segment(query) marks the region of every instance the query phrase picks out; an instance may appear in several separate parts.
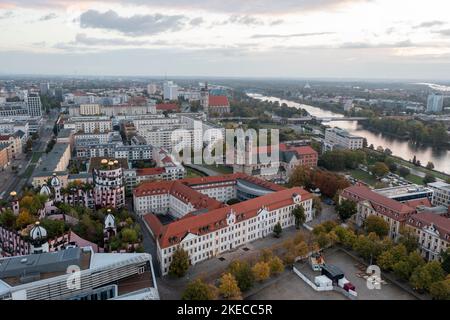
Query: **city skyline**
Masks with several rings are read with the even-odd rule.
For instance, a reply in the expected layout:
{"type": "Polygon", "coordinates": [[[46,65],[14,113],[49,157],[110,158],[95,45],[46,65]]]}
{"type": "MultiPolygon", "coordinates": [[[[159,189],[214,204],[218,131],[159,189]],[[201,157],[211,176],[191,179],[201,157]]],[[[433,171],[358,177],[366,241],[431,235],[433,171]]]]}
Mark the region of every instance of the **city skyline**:
{"type": "Polygon", "coordinates": [[[275,3],[267,1],[228,2],[195,0],[188,2],[181,0],[167,2],[159,1],[79,1],[75,3],[63,0],[20,1],[8,0],[0,4],[0,26],[4,31],[0,37],[0,59],[4,62],[0,74],[94,75],[119,75],[142,76],[156,75],[179,76],[196,76],[302,78],[419,79],[449,80],[450,66],[450,24],[444,10],[435,10],[446,5],[443,1],[435,0],[425,4],[420,1],[409,1],[408,6],[383,0],[369,1],[362,0],[282,1],[275,3]]]}

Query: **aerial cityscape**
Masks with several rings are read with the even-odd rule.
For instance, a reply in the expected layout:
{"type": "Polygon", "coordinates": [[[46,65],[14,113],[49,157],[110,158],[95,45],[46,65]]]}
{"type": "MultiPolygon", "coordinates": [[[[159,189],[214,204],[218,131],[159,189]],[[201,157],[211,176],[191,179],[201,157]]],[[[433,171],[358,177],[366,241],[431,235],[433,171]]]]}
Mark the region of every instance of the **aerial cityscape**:
{"type": "Polygon", "coordinates": [[[193,300],[246,301],[232,314],[274,315],[272,300],[450,300],[450,21],[446,10],[431,10],[431,3],[450,8],[444,1],[409,1],[408,7],[387,0],[317,1],[116,1],[23,1],[7,0],[0,2],[0,62],[0,300],[123,300],[184,301],[172,314],[208,317],[220,311],[191,304],[193,300]]]}

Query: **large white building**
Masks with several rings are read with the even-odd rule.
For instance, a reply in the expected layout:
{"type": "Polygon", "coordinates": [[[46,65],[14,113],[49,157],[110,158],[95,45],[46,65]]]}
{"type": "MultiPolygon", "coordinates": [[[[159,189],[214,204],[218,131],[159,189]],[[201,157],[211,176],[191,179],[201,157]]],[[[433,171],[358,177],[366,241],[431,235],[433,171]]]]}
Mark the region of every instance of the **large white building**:
{"type": "Polygon", "coordinates": [[[178,85],[177,85],[172,81],[165,81],[163,87],[163,96],[165,100],[177,100],[178,98],[178,85]]]}
{"type": "Polygon", "coordinates": [[[4,258],[0,259],[0,300],[149,300],[160,300],[153,268],[151,255],[144,253],[97,253],[90,247],[80,248],[76,247],[54,252],[4,258]],[[78,274],[71,273],[79,270],[78,274]]]}
{"type": "Polygon", "coordinates": [[[27,105],[30,118],[31,117],[36,117],[38,118],[42,116],[42,106],[39,94],[31,93],[27,95],[27,105]]]}
{"type": "Polygon", "coordinates": [[[435,206],[444,206],[449,207],[450,205],[450,185],[449,183],[441,182],[435,182],[433,183],[429,183],[428,186],[429,187],[433,190],[432,203],[435,206]]]}
{"type": "Polygon", "coordinates": [[[343,148],[348,149],[354,150],[363,148],[363,137],[352,135],[347,131],[336,127],[334,128],[327,128],[325,131],[325,138],[324,142],[327,149],[331,149],[332,150],[335,146],[339,146],[343,148]]]}
{"type": "Polygon", "coordinates": [[[179,246],[188,252],[190,263],[194,264],[255,240],[272,234],[274,226],[279,222],[283,228],[292,226],[296,223],[291,211],[298,205],[302,205],[305,209],[306,221],[310,221],[312,217],[312,195],[303,189],[298,187],[286,189],[272,183],[242,174],[234,174],[216,177],[205,177],[155,183],[145,183],[134,190],[134,207],[137,213],[142,215],[147,226],[157,242],[157,254],[162,274],[167,274],[172,260],[172,255],[179,246]],[[243,202],[227,206],[223,202],[236,198],[243,202]],[[166,222],[169,216],[176,220],[163,225],[159,217],[163,217],[166,222]]]}
{"type": "Polygon", "coordinates": [[[430,94],[427,99],[427,107],[426,111],[429,112],[434,113],[438,113],[443,111],[443,104],[444,96],[440,94],[436,94],[432,93],[434,94],[430,94]]]}
{"type": "Polygon", "coordinates": [[[88,116],[84,117],[71,117],[70,120],[64,123],[64,129],[72,129],[76,132],[93,133],[102,133],[112,131],[112,121],[110,117],[104,116],[88,116]]]}

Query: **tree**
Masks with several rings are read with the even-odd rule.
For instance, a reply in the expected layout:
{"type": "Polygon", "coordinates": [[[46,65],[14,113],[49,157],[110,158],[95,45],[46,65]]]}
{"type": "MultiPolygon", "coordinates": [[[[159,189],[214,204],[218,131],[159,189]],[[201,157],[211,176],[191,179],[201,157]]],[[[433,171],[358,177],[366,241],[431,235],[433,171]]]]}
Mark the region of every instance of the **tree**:
{"type": "Polygon", "coordinates": [[[48,237],[50,239],[63,235],[65,230],[65,225],[64,221],[58,220],[44,219],[40,221],[40,225],[44,228],[46,229],[48,237]]]}
{"type": "Polygon", "coordinates": [[[283,272],[284,270],[284,265],[282,261],[279,257],[275,256],[269,261],[270,270],[270,274],[273,275],[277,275],[283,272]]]}
{"type": "Polygon", "coordinates": [[[426,290],[430,290],[431,285],[436,282],[444,280],[445,273],[441,266],[439,262],[435,261],[431,261],[415,269],[411,276],[410,281],[411,285],[416,289],[420,291],[426,290]]]}
{"type": "Polygon", "coordinates": [[[262,261],[258,262],[251,268],[255,277],[255,280],[261,282],[269,278],[270,276],[270,267],[269,263],[262,261]]]}
{"type": "Polygon", "coordinates": [[[428,162],[426,166],[427,169],[432,170],[433,170],[435,166],[434,166],[433,162],[429,161],[428,162]]]}
{"type": "Polygon", "coordinates": [[[436,178],[432,175],[428,174],[427,173],[423,179],[424,184],[433,183],[431,182],[436,182],[436,178]]]}
{"type": "Polygon", "coordinates": [[[381,251],[381,248],[379,244],[379,240],[375,233],[372,233],[367,236],[360,235],[356,238],[352,248],[361,256],[368,261],[371,259],[376,259],[381,251]]]}
{"type": "Polygon", "coordinates": [[[450,300],[450,275],[448,275],[445,280],[436,282],[430,285],[430,294],[432,295],[433,299],[442,300],[450,300]]]}
{"type": "Polygon", "coordinates": [[[224,273],[221,277],[220,281],[219,292],[225,299],[235,300],[239,300],[242,299],[241,291],[240,291],[239,287],[235,278],[232,274],[228,273],[224,273]]]}
{"type": "Polygon", "coordinates": [[[341,219],[344,222],[355,214],[357,213],[357,207],[355,202],[351,200],[345,199],[344,198],[341,202],[336,205],[336,211],[341,219]]]}
{"type": "Polygon", "coordinates": [[[314,216],[316,217],[320,216],[320,215],[322,211],[322,202],[320,198],[316,196],[313,197],[312,207],[314,211],[314,216]]]}
{"type": "Polygon", "coordinates": [[[217,295],[217,288],[204,282],[202,279],[199,278],[190,282],[187,286],[182,296],[182,300],[214,300],[217,295]]]}
{"type": "Polygon", "coordinates": [[[273,253],[270,249],[266,248],[265,248],[261,250],[259,256],[259,260],[264,262],[268,262],[272,259],[273,255],[273,253]]]}
{"type": "Polygon", "coordinates": [[[136,231],[136,230],[129,228],[125,228],[121,230],[120,234],[123,241],[129,243],[136,243],[138,240],[138,235],[136,231]]]}
{"type": "Polygon", "coordinates": [[[0,226],[6,227],[6,228],[10,229],[14,228],[16,218],[12,210],[10,209],[6,209],[5,211],[1,212],[0,213],[0,226]]]}
{"type": "Polygon", "coordinates": [[[232,274],[235,278],[241,291],[244,292],[250,289],[253,285],[255,280],[254,275],[249,264],[244,261],[235,260],[230,263],[228,268],[228,272],[232,274]]]}
{"type": "Polygon", "coordinates": [[[389,173],[389,169],[385,163],[381,162],[376,162],[373,166],[371,170],[374,175],[378,177],[381,177],[389,173]]]}
{"type": "Polygon", "coordinates": [[[312,185],[312,174],[311,169],[307,168],[309,167],[299,165],[295,167],[291,174],[289,178],[289,184],[291,187],[298,186],[303,186],[309,189],[312,185]]]}
{"type": "Polygon", "coordinates": [[[407,228],[401,228],[400,231],[400,237],[398,241],[398,243],[403,244],[409,253],[414,252],[418,247],[418,240],[415,234],[411,229],[407,228]]]}
{"type": "Polygon", "coordinates": [[[298,205],[292,210],[292,214],[294,215],[295,222],[295,226],[298,230],[300,227],[300,226],[304,224],[306,220],[306,217],[304,208],[302,205],[298,205]]]}
{"type": "Polygon", "coordinates": [[[30,214],[29,210],[24,208],[25,209],[22,209],[17,217],[16,222],[16,228],[20,229],[28,225],[33,223],[35,220],[31,214],[30,214]]]}
{"type": "Polygon", "coordinates": [[[189,257],[187,252],[181,248],[179,246],[173,254],[172,259],[172,263],[170,264],[169,271],[169,275],[171,276],[175,276],[179,278],[183,277],[186,273],[189,267],[189,257]]]}
{"type": "Polygon", "coordinates": [[[280,238],[282,231],[282,227],[279,221],[274,227],[273,231],[276,238],[280,238]]]}
{"type": "Polygon", "coordinates": [[[405,260],[399,261],[395,263],[392,267],[392,269],[397,276],[405,280],[408,280],[411,276],[415,269],[425,264],[425,262],[418,252],[411,252],[405,260]]]}
{"type": "Polygon", "coordinates": [[[380,238],[382,238],[388,235],[389,231],[389,225],[383,218],[373,215],[369,215],[364,222],[364,226],[367,233],[373,232],[377,234],[380,238]]]}
{"type": "Polygon", "coordinates": [[[393,266],[398,262],[401,261],[405,261],[407,257],[407,251],[405,247],[404,246],[400,244],[401,245],[397,245],[392,248],[381,253],[377,260],[377,263],[382,269],[387,270],[392,270],[393,266]]]}
{"type": "Polygon", "coordinates": [[[401,166],[398,170],[399,175],[403,177],[405,177],[409,175],[410,173],[410,169],[405,167],[401,166]]]}
{"type": "Polygon", "coordinates": [[[442,260],[441,265],[443,269],[446,273],[450,273],[450,248],[447,248],[447,250],[441,253],[441,256],[442,260]]]}

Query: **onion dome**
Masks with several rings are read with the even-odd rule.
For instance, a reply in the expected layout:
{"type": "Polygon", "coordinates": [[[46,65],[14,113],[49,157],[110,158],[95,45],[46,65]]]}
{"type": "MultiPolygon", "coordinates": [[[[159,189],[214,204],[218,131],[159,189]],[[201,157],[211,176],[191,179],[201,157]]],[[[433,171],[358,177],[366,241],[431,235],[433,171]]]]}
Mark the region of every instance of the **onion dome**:
{"type": "Polygon", "coordinates": [[[49,196],[51,195],[51,191],[49,187],[44,183],[40,190],[40,194],[42,195],[49,196]]]}
{"type": "Polygon", "coordinates": [[[13,198],[17,197],[17,192],[15,191],[11,191],[10,194],[11,197],[13,198]]]}
{"type": "Polygon", "coordinates": [[[42,240],[46,238],[47,237],[47,233],[46,229],[41,226],[40,225],[39,221],[38,220],[35,224],[35,225],[30,231],[30,238],[33,240],[42,240]]]}
{"type": "Polygon", "coordinates": [[[105,219],[105,228],[115,228],[115,220],[114,216],[110,213],[111,211],[112,210],[108,209],[108,214],[105,219]]]}
{"type": "Polygon", "coordinates": [[[60,185],[60,181],[56,174],[57,173],[53,173],[53,176],[50,183],[52,187],[55,187],[60,185]]]}

